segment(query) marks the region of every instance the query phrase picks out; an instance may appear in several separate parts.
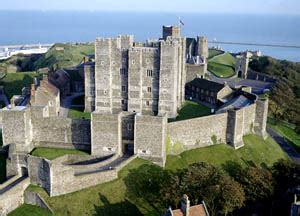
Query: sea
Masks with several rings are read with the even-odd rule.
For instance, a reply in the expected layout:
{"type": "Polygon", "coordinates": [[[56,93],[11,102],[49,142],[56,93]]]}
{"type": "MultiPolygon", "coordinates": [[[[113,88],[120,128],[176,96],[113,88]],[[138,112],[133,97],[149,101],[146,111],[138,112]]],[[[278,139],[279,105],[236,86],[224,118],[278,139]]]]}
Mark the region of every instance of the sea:
{"type": "MultiPolygon", "coordinates": [[[[264,15],[242,14],[217,14],[195,13],[141,12],[114,12],[92,11],[0,11],[0,45],[36,44],[41,43],[74,42],[85,42],[94,41],[96,37],[114,37],[120,34],[133,34],[136,41],[144,41],[148,39],[155,39],[161,37],[162,25],[177,25],[180,17],[184,24],[182,27],[182,34],[187,37],[194,37],[198,35],[203,35],[208,37],[209,41],[224,41],[265,44],[289,45],[300,46],[300,16],[292,15],[264,15]]],[[[235,52],[247,50],[261,50],[264,55],[268,55],[279,59],[283,59],[300,62],[300,48],[283,48],[243,45],[228,45],[220,44],[221,48],[227,51],[235,52]]],[[[210,43],[210,47],[218,45],[210,43]]]]}

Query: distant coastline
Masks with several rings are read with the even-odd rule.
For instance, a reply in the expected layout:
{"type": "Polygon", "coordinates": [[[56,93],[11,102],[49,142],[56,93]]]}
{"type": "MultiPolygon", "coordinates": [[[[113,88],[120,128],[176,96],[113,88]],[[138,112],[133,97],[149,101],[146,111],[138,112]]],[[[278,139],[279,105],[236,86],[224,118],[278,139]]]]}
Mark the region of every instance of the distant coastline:
{"type": "MultiPolygon", "coordinates": [[[[98,36],[113,37],[120,34],[134,34],[137,40],[142,41],[147,40],[148,36],[152,38],[158,38],[160,34],[157,30],[161,25],[168,24],[176,24],[178,21],[178,14],[150,12],[142,13],[116,12],[105,12],[97,11],[91,12],[77,11],[73,12],[69,11],[1,11],[0,16],[0,29],[2,29],[0,37],[0,45],[31,44],[46,43],[69,42],[80,42],[93,41],[98,36]]],[[[299,16],[289,15],[244,15],[183,13],[179,14],[184,21],[183,34],[188,37],[193,37],[197,35],[205,35],[211,40],[216,39],[219,41],[228,41],[252,43],[262,43],[290,45],[300,46],[300,29],[299,16]]],[[[300,49],[286,48],[260,47],[238,45],[220,44],[224,50],[235,52],[248,49],[255,50],[261,50],[263,54],[277,58],[300,62],[300,49]]]]}

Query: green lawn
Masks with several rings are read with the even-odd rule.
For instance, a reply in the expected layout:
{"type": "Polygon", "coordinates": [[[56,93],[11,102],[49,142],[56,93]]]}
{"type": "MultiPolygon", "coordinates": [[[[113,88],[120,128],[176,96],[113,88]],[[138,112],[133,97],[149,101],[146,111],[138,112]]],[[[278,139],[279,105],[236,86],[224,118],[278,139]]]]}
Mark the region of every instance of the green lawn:
{"type": "Polygon", "coordinates": [[[171,169],[178,169],[186,167],[190,164],[201,161],[217,165],[221,165],[230,162],[236,162],[243,166],[254,163],[257,165],[271,165],[279,159],[282,158],[287,158],[286,154],[282,150],[279,146],[273,139],[269,138],[264,141],[261,137],[254,135],[249,135],[244,137],[245,147],[235,150],[231,147],[227,145],[221,144],[204,148],[201,148],[184,152],[178,156],[173,156],[169,155],[167,158],[166,168],[171,169]]]}
{"type": "Polygon", "coordinates": [[[94,54],[94,44],[76,44],[78,45],[72,44],[55,44],[52,48],[39,59],[34,63],[35,68],[41,68],[48,67],[57,66],[60,68],[75,66],[79,64],[85,56],[94,54]]]}
{"type": "Polygon", "coordinates": [[[223,51],[214,49],[209,49],[209,54],[208,59],[210,59],[216,56],[225,53],[223,51]]]}
{"type": "Polygon", "coordinates": [[[9,214],[9,216],[48,216],[53,215],[50,212],[42,208],[40,208],[36,206],[27,204],[23,204],[23,205],[9,214]]]}
{"type": "Polygon", "coordinates": [[[289,142],[295,149],[299,154],[300,152],[300,135],[295,132],[295,125],[286,122],[280,121],[275,121],[274,119],[270,118],[268,118],[268,126],[275,130],[278,133],[287,139],[289,142]]]}
{"type": "Polygon", "coordinates": [[[71,108],[70,110],[69,108],[68,117],[68,118],[77,119],[91,119],[91,113],[89,112],[83,112],[81,108],[71,108]]]}
{"type": "MultiPolygon", "coordinates": [[[[55,215],[73,215],[77,216],[86,215],[121,215],[125,216],[140,215],[159,215],[158,211],[141,197],[128,197],[126,193],[126,186],[123,179],[128,175],[129,171],[145,164],[151,163],[141,159],[136,159],[119,171],[119,178],[113,181],[85,189],[80,191],[65,195],[50,198],[44,190],[36,186],[30,186],[27,190],[38,191],[54,211],[55,215]]],[[[166,169],[180,169],[188,166],[189,164],[202,161],[226,167],[232,167],[235,162],[243,166],[255,164],[259,166],[271,165],[281,158],[287,158],[286,154],[280,148],[270,137],[265,141],[260,137],[253,135],[244,136],[245,147],[235,151],[232,147],[222,144],[214,146],[192,150],[183,153],[179,156],[167,156],[166,169]]],[[[25,215],[20,213],[15,215],[25,215]]]]}
{"type": "Polygon", "coordinates": [[[72,149],[66,149],[54,148],[50,148],[38,147],[40,148],[35,148],[31,153],[31,155],[39,157],[43,157],[47,159],[52,160],[61,156],[68,154],[72,154],[87,155],[88,153],[84,151],[72,149]]]}
{"type": "MultiPolygon", "coordinates": [[[[193,118],[197,117],[206,116],[211,114],[211,110],[210,108],[198,103],[191,101],[187,100],[184,104],[180,111],[178,112],[178,116],[176,117],[176,121],[184,120],[193,118]]],[[[170,121],[172,121],[171,119],[170,121]]]]}
{"type": "Polygon", "coordinates": [[[6,179],[6,155],[2,155],[1,153],[0,158],[0,184],[4,182],[6,179]]]}
{"type": "Polygon", "coordinates": [[[235,73],[235,67],[236,61],[234,57],[229,53],[223,53],[225,54],[218,55],[208,60],[208,70],[216,75],[216,76],[221,77],[230,77],[234,75],[235,73]]]}
{"type": "Polygon", "coordinates": [[[38,77],[40,75],[35,72],[20,72],[16,73],[9,73],[1,80],[0,81],[0,85],[4,86],[6,94],[9,99],[14,95],[21,95],[22,92],[21,91],[24,86],[26,87],[30,87],[33,82],[34,77],[38,77]]]}

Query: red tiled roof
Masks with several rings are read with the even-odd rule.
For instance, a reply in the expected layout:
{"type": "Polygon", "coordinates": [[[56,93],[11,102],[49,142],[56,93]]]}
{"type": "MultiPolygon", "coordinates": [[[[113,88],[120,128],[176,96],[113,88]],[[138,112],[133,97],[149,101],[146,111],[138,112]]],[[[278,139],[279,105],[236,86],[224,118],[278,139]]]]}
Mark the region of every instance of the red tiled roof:
{"type": "MultiPolygon", "coordinates": [[[[204,206],[201,204],[193,206],[192,205],[189,209],[189,216],[207,216],[206,212],[205,211],[204,206]]],[[[182,213],[181,209],[179,209],[171,211],[173,212],[173,216],[184,216],[183,211],[182,213]]]]}

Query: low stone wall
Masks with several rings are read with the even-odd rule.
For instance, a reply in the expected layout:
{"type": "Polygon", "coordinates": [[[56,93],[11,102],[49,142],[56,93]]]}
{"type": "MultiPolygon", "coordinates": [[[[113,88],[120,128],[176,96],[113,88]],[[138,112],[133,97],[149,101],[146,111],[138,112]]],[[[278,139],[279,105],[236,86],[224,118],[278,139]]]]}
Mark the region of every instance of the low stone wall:
{"type": "Polygon", "coordinates": [[[25,191],[24,196],[24,201],[26,204],[35,205],[41,208],[48,210],[49,212],[53,214],[53,211],[47,203],[38,193],[29,191],[25,191]]]}
{"type": "Polygon", "coordinates": [[[31,154],[28,158],[28,169],[30,180],[32,184],[37,185],[43,188],[49,193],[50,191],[50,167],[51,165],[49,160],[43,158],[31,156],[31,154]]]}
{"type": "Polygon", "coordinates": [[[92,173],[88,174],[80,175],[75,176],[75,171],[72,166],[67,166],[63,164],[61,159],[56,161],[52,161],[51,168],[51,185],[50,196],[57,196],[73,192],[89,187],[99,184],[111,181],[117,178],[117,169],[92,173]]]}
{"type": "Polygon", "coordinates": [[[228,113],[223,113],[214,115],[197,118],[169,123],[167,125],[167,150],[169,154],[177,154],[182,152],[188,149],[208,146],[219,143],[226,143],[226,133],[228,113]]]}
{"type": "Polygon", "coordinates": [[[48,147],[62,148],[77,149],[86,150],[90,150],[91,144],[90,121],[86,120],[75,120],[66,118],[54,117],[50,117],[48,118],[38,118],[33,120],[33,141],[35,144],[35,146],[48,147]]]}
{"type": "Polygon", "coordinates": [[[12,211],[17,208],[24,203],[24,196],[23,196],[25,189],[29,186],[30,182],[30,180],[27,176],[27,178],[21,179],[20,182],[19,182],[12,187],[9,188],[9,189],[2,193],[0,191],[0,214],[1,216],[5,216],[6,215],[12,211]]]}

